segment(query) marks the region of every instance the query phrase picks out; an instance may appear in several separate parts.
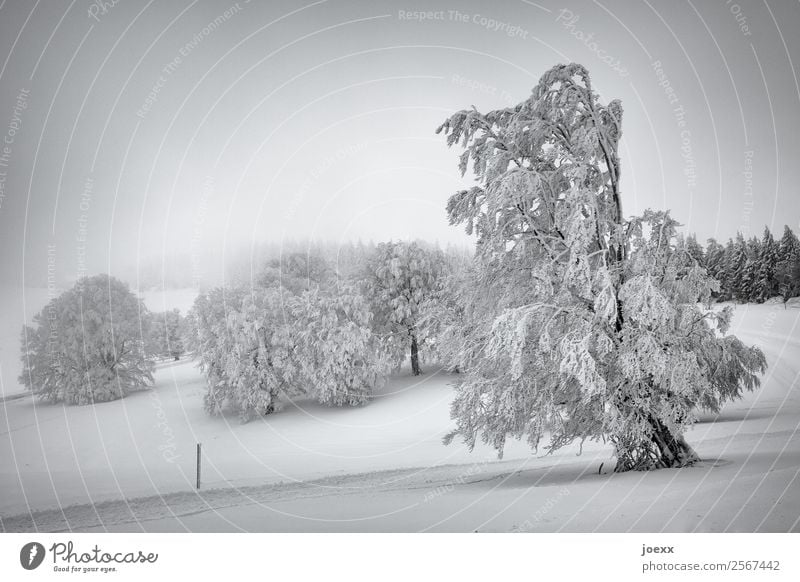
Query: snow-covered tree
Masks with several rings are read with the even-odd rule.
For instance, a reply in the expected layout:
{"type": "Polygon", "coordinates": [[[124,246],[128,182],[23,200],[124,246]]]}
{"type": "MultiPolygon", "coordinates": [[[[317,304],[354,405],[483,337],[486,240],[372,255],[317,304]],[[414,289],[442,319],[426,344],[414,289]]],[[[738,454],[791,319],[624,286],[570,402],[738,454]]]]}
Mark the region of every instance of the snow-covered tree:
{"type": "Polygon", "coordinates": [[[758,260],[758,270],[754,292],[755,300],[761,304],[778,293],[778,283],[776,279],[776,269],[779,261],[778,252],[778,246],[772,234],[766,226],[760,246],[758,260]]]}
{"type": "Polygon", "coordinates": [[[387,350],[371,328],[372,315],[368,304],[355,287],[342,284],[333,292],[328,293],[318,290],[308,291],[289,300],[287,304],[292,316],[291,331],[294,348],[292,354],[298,371],[295,380],[321,403],[336,406],[348,405],[353,406],[366,403],[375,389],[384,384],[391,367],[387,350]]]}
{"type": "Polygon", "coordinates": [[[438,287],[421,306],[422,315],[419,321],[419,327],[427,342],[427,349],[445,370],[459,373],[464,355],[470,347],[464,342],[471,334],[464,334],[464,329],[475,324],[480,324],[481,318],[473,316],[478,298],[472,294],[474,287],[473,280],[479,275],[472,265],[471,257],[462,252],[450,252],[445,255],[444,267],[438,287]]]}
{"type": "Polygon", "coordinates": [[[737,287],[738,291],[737,299],[743,303],[752,302],[756,301],[759,268],[760,266],[757,260],[748,258],[742,271],[741,278],[737,287]]]}
{"type": "Polygon", "coordinates": [[[269,260],[258,278],[259,286],[264,288],[277,287],[290,295],[299,294],[304,291],[314,289],[331,282],[333,274],[320,250],[315,248],[303,252],[291,251],[269,260]]]}
{"type": "Polygon", "coordinates": [[[146,345],[149,352],[161,358],[171,358],[177,361],[186,352],[185,343],[185,319],[177,308],[160,313],[152,313],[150,319],[150,332],[146,345]]]}
{"type": "Polygon", "coordinates": [[[775,274],[779,291],[785,304],[790,299],[800,295],[800,256],[796,255],[778,263],[775,274]]]}
{"type": "Polygon", "coordinates": [[[726,250],[727,258],[725,276],[725,284],[730,294],[729,298],[744,303],[748,301],[750,292],[748,276],[748,250],[746,241],[741,233],[737,233],[735,242],[730,243],[726,250]]]}
{"type": "Polygon", "coordinates": [[[372,332],[370,307],[355,286],[342,282],[338,287],[308,289],[297,296],[275,283],[270,287],[214,289],[198,297],[190,315],[196,329],[196,351],[208,382],[205,404],[207,412],[216,415],[228,410],[238,413],[243,421],[278,410],[281,396],[291,398],[312,396],[324,404],[336,406],[363,404],[385,380],[392,363],[385,343],[372,332]]]}
{"type": "Polygon", "coordinates": [[[420,307],[437,288],[443,265],[443,254],[439,249],[427,247],[417,242],[398,241],[379,244],[368,262],[367,271],[364,276],[364,285],[372,307],[375,331],[393,345],[397,365],[401,363],[409,349],[413,375],[420,374],[420,349],[424,339],[419,336],[418,322],[420,315],[420,307]]]}
{"type": "Polygon", "coordinates": [[[778,255],[780,261],[786,260],[796,256],[800,255],[800,241],[788,225],[785,225],[784,232],[778,247],[778,255]]]}
{"type": "Polygon", "coordinates": [[[198,350],[201,368],[206,374],[209,387],[204,401],[207,412],[218,415],[227,409],[238,413],[242,421],[276,411],[280,394],[296,395],[292,381],[298,370],[291,356],[293,347],[289,329],[284,319],[283,304],[279,289],[228,289],[218,288],[198,297],[194,307],[198,324],[198,350]]]}
{"type": "Polygon", "coordinates": [[[225,400],[224,395],[233,391],[226,379],[226,372],[228,352],[234,342],[228,326],[228,316],[239,310],[243,299],[241,291],[236,288],[224,288],[218,287],[200,294],[195,300],[189,315],[193,330],[193,348],[199,361],[199,366],[206,376],[208,385],[208,391],[204,400],[206,411],[213,415],[222,413],[225,400]]]}
{"type": "Polygon", "coordinates": [[[706,267],[705,260],[705,254],[702,247],[698,242],[695,235],[691,234],[686,239],[685,246],[686,244],[686,250],[691,257],[696,261],[699,266],[706,267]]]}
{"type": "Polygon", "coordinates": [[[22,334],[22,356],[23,370],[19,380],[25,387],[46,400],[55,402],[62,401],[71,404],[87,404],[114,400],[152,384],[153,360],[145,353],[143,337],[147,335],[147,312],[140,299],[136,297],[124,283],[106,274],[81,279],[71,288],[49,302],[41,312],[34,317],[33,326],[24,326],[22,334]]]}
{"type": "Polygon", "coordinates": [[[777,285],[785,303],[791,298],[800,295],[800,242],[789,227],[785,226],[784,233],[778,247],[778,262],[775,273],[777,285]]]}
{"type": "MultiPolygon", "coordinates": [[[[720,244],[713,238],[708,238],[704,255],[705,257],[705,267],[710,276],[722,283],[724,279],[725,255],[725,247],[720,244]]],[[[723,292],[721,288],[719,292],[714,293],[715,298],[719,298],[723,292]]]]}
{"type": "Polygon", "coordinates": [[[720,290],[718,296],[718,300],[722,302],[732,300],[735,287],[737,286],[736,274],[736,270],[733,266],[733,258],[735,249],[735,245],[732,239],[728,239],[723,249],[719,273],[716,277],[720,283],[720,290]]]}
{"type": "Polygon", "coordinates": [[[761,268],[760,257],[761,259],[761,243],[757,237],[753,236],[746,241],[746,252],[747,258],[744,269],[741,275],[741,279],[739,287],[741,297],[739,301],[746,302],[758,302],[758,279],[761,268]]]}
{"type": "Polygon", "coordinates": [[[664,212],[648,212],[640,219],[623,220],[618,145],[621,134],[622,107],[618,100],[602,105],[584,66],[559,64],[544,75],[529,97],[519,105],[482,114],[474,109],[457,112],[441,126],[449,145],[462,144],[461,173],[471,165],[479,184],[450,197],[447,208],[452,224],[463,224],[477,239],[475,292],[489,297],[496,309],[488,312],[491,334],[479,328],[470,339],[451,412],[457,426],[446,441],[460,435],[471,448],[479,437],[501,452],[508,437],[525,438],[537,448],[546,428],[551,432],[550,450],[576,440],[608,438],[614,444],[618,471],[690,465],[698,457],[682,436],[693,422],[695,406],[712,409],[754,387],[766,364],[762,353],[725,334],[731,311],[717,313],[698,306],[719,286],[702,268],[676,247],[676,223],[664,212]]]}

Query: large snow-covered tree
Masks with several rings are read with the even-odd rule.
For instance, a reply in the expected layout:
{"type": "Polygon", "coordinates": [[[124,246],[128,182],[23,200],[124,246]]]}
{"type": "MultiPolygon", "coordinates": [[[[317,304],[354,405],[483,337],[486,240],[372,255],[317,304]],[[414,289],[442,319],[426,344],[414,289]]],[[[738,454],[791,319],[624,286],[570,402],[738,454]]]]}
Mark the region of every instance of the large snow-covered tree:
{"type": "Polygon", "coordinates": [[[501,452],[508,437],[525,438],[536,448],[546,429],[551,433],[550,450],[576,440],[608,438],[614,446],[618,471],[690,465],[699,458],[682,436],[694,420],[696,406],[712,409],[754,387],[766,364],[762,353],[725,334],[731,311],[713,312],[700,306],[719,285],[676,242],[676,224],[665,212],[649,212],[636,220],[623,219],[619,146],[623,108],[618,100],[602,105],[584,66],[573,64],[555,66],[543,76],[530,97],[518,105],[483,114],[474,109],[457,112],[439,127],[450,145],[460,144],[464,149],[459,167],[463,174],[471,164],[478,185],[452,195],[446,207],[452,224],[462,224],[477,237],[475,294],[491,297],[482,307],[489,324],[464,330],[468,347],[451,412],[457,427],[445,441],[459,435],[472,447],[479,437],[501,452]]]}
{"type": "Polygon", "coordinates": [[[124,283],[106,274],[80,279],[74,286],[49,302],[41,312],[34,317],[33,326],[24,326],[22,334],[22,357],[23,369],[19,379],[24,386],[45,400],[73,404],[88,404],[113,400],[152,384],[153,360],[145,353],[143,337],[147,336],[148,314],[140,299],[134,295],[124,283]]]}
{"type": "Polygon", "coordinates": [[[417,242],[395,241],[379,244],[370,258],[364,278],[366,292],[370,299],[374,316],[375,331],[393,345],[397,363],[401,363],[409,349],[413,375],[420,375],[420,348],[423,341],[419,331],[420,306],[436,291],[443,266],[443,254],[438,248],[430,248],[417,242]]]}
{"type": "Polygon", "coordinates": [[[295,381],[301,385],[321,403],[336,406],[348,405],[354,406],[366,403],[375,389],[383,385],[390,370],[389,355],[384,344],[371,328],[372,315],[368,304],[355,287],[342,283],[332,293],[317,289],[289,299],[288,306],[292,319],[291,332],[294,348],[292,352],[298,371],[295,381]]]}
{"type": "Polygon", "coordinates": [[[198,297],[190,314],[194,335],[193,345],[209,384],[204,404],[208,413],[219,414],[227,410],[238,413],[243,421],[279,410],[281,397],[293,398],[310,396],[325,404],[335,406],[366,404],[374,390],[384,383],[392,364],[386,341],[373,332],[369,305],[356,286],[343,281],[337,286],[316,287],[296,294],[273,280],[270,286],[216,288],[198,297]]]}
{"type": "Polygon", "coordinates": [[[206,410],[211,414],[220,414],[226,410],[235,411],[244,422],[253,417],[274,412],[278,407],[280,394],[296,394],[292,380],[297,367],[290,354],[293,348],[289,330],[284,318],[283,303],[279,289],[215,288],[197,298],[193,307],[197,324],[197,347],[201,368],[207,376],[208,390],[204,401],[206,410]]]}

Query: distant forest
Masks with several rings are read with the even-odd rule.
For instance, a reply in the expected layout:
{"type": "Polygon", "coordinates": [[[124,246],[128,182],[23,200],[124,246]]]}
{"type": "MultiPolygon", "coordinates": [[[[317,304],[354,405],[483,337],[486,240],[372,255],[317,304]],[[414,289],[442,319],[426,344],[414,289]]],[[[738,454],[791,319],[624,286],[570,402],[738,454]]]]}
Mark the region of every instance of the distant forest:
{"type": "Polygon", "coordinates": [[[740,233],[723,245],[713,238],[708,239],[704,248],[693,235],[688,236],[683,243],[687,252],[719,282],[721,289],[715,294],[717,301],[734,301],[744,303],[762,303],[775,296],[781,296],[784,302],[800,294],[800,242],[789,226],[785,226],[782,238],[778,241],[766,226],[760,239],[754,236],[747,239],[740,233]]]}

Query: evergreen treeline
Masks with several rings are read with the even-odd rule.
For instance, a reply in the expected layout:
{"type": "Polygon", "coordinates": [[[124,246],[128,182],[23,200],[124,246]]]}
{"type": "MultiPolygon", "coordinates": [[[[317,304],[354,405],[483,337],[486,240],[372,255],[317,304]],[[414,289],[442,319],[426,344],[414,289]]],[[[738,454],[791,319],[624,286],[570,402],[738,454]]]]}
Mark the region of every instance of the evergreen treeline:
{"type": "Polygon", "coordinates": [[[705,249],[700,245],[693,234],[685,240],[686,251],[719,282],[720,288],[714,297],[719,301],[728,301],[760,303],[779,295],[785,302],[794,297],[800,296],[800,242],[789,226],[785,226],[783,236],[777,241],[767,226],[761,238],[753,237],[747,239],[740,233],[723,245],[713,238],[708,239],[705,249]]]}

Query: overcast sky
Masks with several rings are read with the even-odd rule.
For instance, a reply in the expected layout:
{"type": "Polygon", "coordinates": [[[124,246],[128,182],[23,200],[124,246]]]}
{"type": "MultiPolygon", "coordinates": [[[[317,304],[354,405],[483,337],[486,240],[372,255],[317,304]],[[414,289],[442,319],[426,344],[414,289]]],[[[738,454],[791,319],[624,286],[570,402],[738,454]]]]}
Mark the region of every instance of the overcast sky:
{"type": "Polygon", "coordinates": [[[0,266],[5,286],[41,285],[50,259],[62,283],[95,272],[127,273],[140,260],[163,256],[193,257],[207,272],[216,270],[223,249],[245,248],[254,241],[424,238],[446,244],[467,241],[460,229],[448,226],[443,208],[449,195],[469,182],[457,173],[457,150],[448,150],[434,129],[450,112],[473,105],[484,111],[523,101],[546,68],[574,60],[587,66],[604,101],[620,97],[624,107],[622,156],[624,209],[630,215],[649,207],[667,208],[702,239],[732,237],[737,230],[759,235],[766,223],[779,235],[786,222],[797,230],[800,217],[800,89],[794,66],[800,64],[800,5],[796,2],[546,2],[511,0],[498,2],[248,1],[208,0],[161,2],[50,2],[7,0],[0,3],[0,237],[0,266]],[[429,10],[423,21],[413,13],[429,10]]]}

